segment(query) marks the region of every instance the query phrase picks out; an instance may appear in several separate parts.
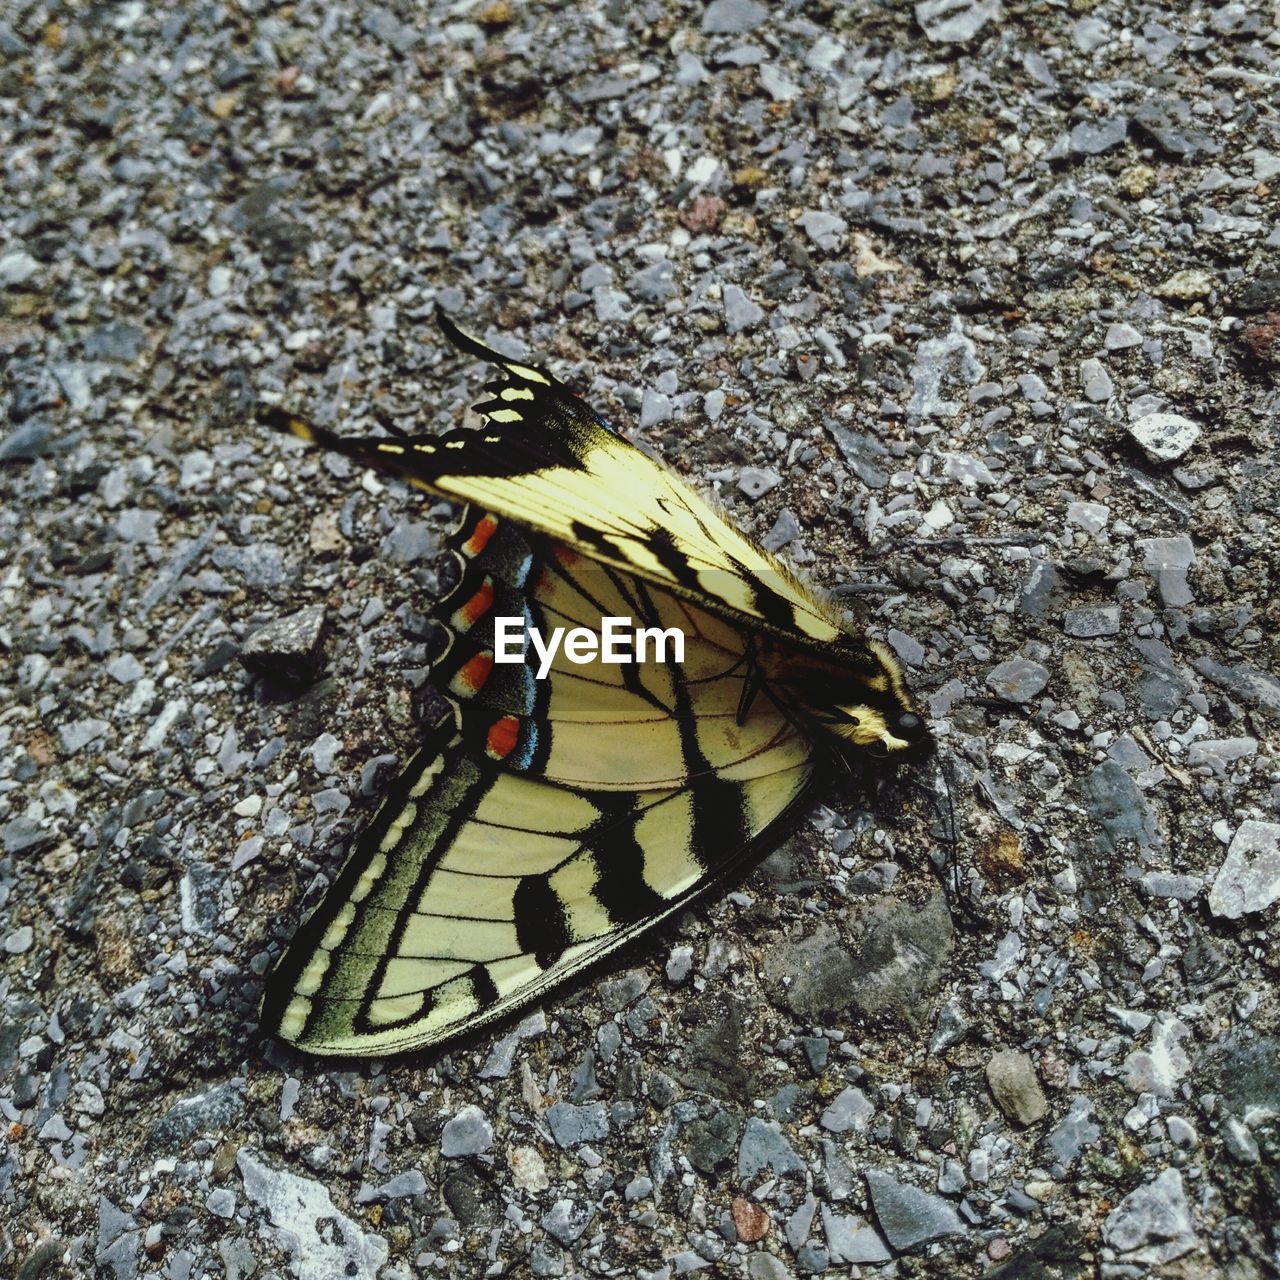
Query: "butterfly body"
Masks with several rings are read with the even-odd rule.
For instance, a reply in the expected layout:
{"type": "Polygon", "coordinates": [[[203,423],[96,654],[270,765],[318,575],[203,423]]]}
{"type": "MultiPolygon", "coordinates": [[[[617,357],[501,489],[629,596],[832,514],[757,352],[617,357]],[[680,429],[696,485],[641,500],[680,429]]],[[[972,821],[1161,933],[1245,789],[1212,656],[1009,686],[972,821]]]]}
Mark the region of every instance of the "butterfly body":
{"type": "Polygon", "coordinates": [[[435,612],[447,638],[432,667],[432,682],[455,708],[435,725],[358,841],[325,900],[299,931],[271,979],[263,1011],[264,1026],[312,1053],[364,1056],[435,1047],[538,999],[753,862],[780,840],[837,754],[909,755],[929,741],[889,651],[844,632],[833,612],[780,563],[727,523],[670,473],[618,436],[546,372],[492,352],[442,319],[446,334],[462,349],[505,368],[508,381],[489,384],[485,428],[433,437],[358,440],[334,435],[276,409],[263,414],[271,425],[471,505],[452,543],[461,571],[435,612]],[[631,664],[573,660],[559,650],[542,680],[535,664],[494,662],[494,621],[515,616],[538,628],[596,627],[609,616],[684,634],[684,655],[631,664]]]}

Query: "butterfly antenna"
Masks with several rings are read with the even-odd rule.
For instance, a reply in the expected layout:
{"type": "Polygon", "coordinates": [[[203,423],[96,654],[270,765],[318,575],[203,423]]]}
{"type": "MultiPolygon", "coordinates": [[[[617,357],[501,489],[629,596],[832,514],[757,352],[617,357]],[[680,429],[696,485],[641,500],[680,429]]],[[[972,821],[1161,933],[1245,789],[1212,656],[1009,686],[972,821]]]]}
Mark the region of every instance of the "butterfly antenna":
{"type": "Polygon", "coordinates": [[[941,751],[935,747],[933,754],[937,776],[941,781],[941,786],[936,786],[931,790],[913,775],[908,775],[908,784],[928,797],[935,812],[942,821],[944,830],[943,839],[948,847],[945,863],[938,871],[949,900],[958,905],[958,922],[968,932],[984,931],[990,927],[990,918],[985,910],[978,902],[970,882],[962,879],[959,855],[959,838],[951,780],[941,751]]]}
{"type": "Polygon", "coordinates": [[[962,926],[971,931],[979,931],[990,927],[990,917],[978,902],[970,880],[962,880],[959,856],[959,842],[953,792],[949,775],[942,752],[938,751],[935,758],[937,773],[942,781],[942,788],[934,794],[934,799],[943,803],[946,812],[942,815],[945,828],[945,838],[949,847],[944,875],[950,894],[960,909],[962,926]]]}

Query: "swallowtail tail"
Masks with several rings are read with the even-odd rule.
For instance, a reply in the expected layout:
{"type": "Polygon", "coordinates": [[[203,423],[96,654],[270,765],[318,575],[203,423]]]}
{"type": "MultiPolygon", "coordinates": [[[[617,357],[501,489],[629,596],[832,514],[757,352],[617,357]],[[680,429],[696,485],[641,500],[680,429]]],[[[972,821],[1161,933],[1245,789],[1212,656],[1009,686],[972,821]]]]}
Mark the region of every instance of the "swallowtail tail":
{"type": "Polygon", "coordinates": [[[441,328],[458,349],[501,368],[506,377],[487,384],[483,427],[413,437],[343,438],[274,407],[260,415],[276,428],[469,506],[452,544],[462,567],[457,584],[435,609],[449,642],[432,669],[433,684],[453,704],[397,779],[316,911],[299,930],[270,979],[263,1007],[264,1028],[314,1054],[370,1056],[433,1048],[525,1007],[755,862],[779,842],[834,760],[865,755],[902,759],[926,748],[929,736],[887,647],[843,630],[836,613],[781,563],[739,532],[665,468],[629,443],[547,372],[488,349],[440,314],[441,328]],[[535,680],[534,664],[495,665],[493,618],[518,615],[544,630],[620,617],[685,632],[684,658],[627,665],[567,662],[561,650],[546,680],[535,680]]]}

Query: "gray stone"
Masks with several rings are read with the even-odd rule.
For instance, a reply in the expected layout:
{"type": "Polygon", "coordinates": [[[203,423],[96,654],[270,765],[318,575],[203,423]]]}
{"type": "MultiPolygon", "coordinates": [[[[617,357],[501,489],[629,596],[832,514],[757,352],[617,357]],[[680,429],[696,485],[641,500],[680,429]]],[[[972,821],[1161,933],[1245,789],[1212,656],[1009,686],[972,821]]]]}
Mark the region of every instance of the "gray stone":
{"type": "Polygon", "coordinates": [[[639,1175],[628,1182],[624,1190],[624,1202],[631,1203],[647,1198],[652,1195],[654,1188],[652,1179],[643,1175],[639,1175]]]}
{"type": "Polygon", "coordinates": [[[1201,428],[1193,421],[1177,413],[1158,412],[1145,415],[1130,423],[1127,428],[1128,433],[1152,462],[1160,463],[1174,462],[1183,457],[1194,445],[1201,435],[1201,428]]]}
{"type": "Polygon", "coordinates": [[[855,1215],[836,1215],[825,1203],[821,1210],[823,1227],[831,1262],[838,1264],[868,1264],[888,1261],[893,1257],[881,1234],[862,1217],[855,1215]]]}
{"type": "Polygon", "coordinates": [[[1157,90],[1139,106],[1133,117],[1134,125],[1148,136],[1167,157],[1176,160],[1191,159],[1202,154],[1219,154],[1222,146],[1206,131],[1192,125],[1193,114],[1189,103],[1165,90],[1157,90]]]}
{"type": "Polygon", "coordinates": [[[1254,757],[1258,749],[1258,740],[1250,736],[1226,739],[1204,739],[1192,743],[1188,748],[1186,762],[1189,767],[1207,766],[1220,775],[1225,775],[1236,762],[1254,757]]]}
{"type": "Polygon", "coordinates": [[[136,1224],[132,1216],[119,1208],[105,1196],[99,1195],[99,1222],[98,1249],[101,1250],[115,1241],[124,1233],[133,1229],[136,1224]]]}
{"type": "Polygon", "coordinates": [[[1144,849],[1156,843],[1158,836],[1155,818],[1146,800],[1126,771],[1112,760],[1104,760],[1082,781],[1081,790],[1087,810],[1101,828],[1100,840],[1105,841],[1105,846],[1114,850],[1122,840],[1133,839],[1144,849]]]}
{"type": "Polygon", "coordinates": [[[1280,718],[1280,679],[1270,673],[1240,664],[1228,665],[1206,655],[1195,659],[1194,664],[1196,671],[1217,685],[1226,689],[1249,705],[1274,718],[1280,718]]]}
{"type": "Polygon", "coordinates": [[[989,1087],[997,1104],[1007,1117],[1024,1126],[1037,1122],[1048,1113],[1048,1105],[1029,1055],[1015,1050],[1008,1050],[994,1053],[987,1063],[986,1074],[989,1087]]]}
{"type": "Polygon", "coordinates": [[[1240,1039],[1238,1033],[1229,1038],[1215,1071],[1222,1108],[1235,1116],[1252,1120],[1272,1120],[1280,1115],[1280,1038],[1263,1036],[1251,1040],[1240,1039]]]}
{"type": "Polygon", "coordinates": [[[751,1179],[766,1169],[778,1176],[789,1175],[804,1176],[805,1164],[791,1147],[776,1121],[752,1117],[747,1120],[738,1156],[738,1178],[751,1179]]]}
{"type": "Polygon", "coordinates": [[[975,343],[957,327],[941,337],[923,340],[918,344],[911,373],[912,394],[906,411],[912,416],[953,418],[964,406],[957,401],[944,399],[942,393],[943,382],[957,377],[967,386],[973,386],[982,380],[986,369],[978,359],[975,343]]]}
{"type": "Polygon", "coordinates": [[[774,1255],[766,1252],[755,1252],[748,1256],[746,1271],[749,1280],[790,1280],[790,1274],[784,1263],[774,1255]]]}
{"type": "Polygon", "coordinates": [[[1072,35],[1075,45],[1082,53],[1089,54],[1104,44],[1111,38],[1111,29],[1103,19],[1091,16],[1078,19],[1073,26],[1072,35]]]}
{"type": "Polygon", "coordinates": [[[853,1192],[853,1173],[841,1150],[840,1144],[828,1139],[820,1139],[819,1144],[822,1151],[822,1174],[826,1184],[827,1197],[834,1201],[846,1199],[853,1192]]]}
{"type": "Polygon", "coordinates": [[[485,1062],[477,1074],[481,1079],[506,1078],[513,1068],[515,1055],[521,1041],[544,1034],[547,1027],[545,1013],[540,1009],[530,1014],[494,1043],[485,1062]]]}
{"type": "Polygon", "coordinates": [[[72,722],[59,728],[58,733],[61,749],[68,755],[77,753],[90,743],[105,735],[110,727],[107,721],[94,718],[87,718],[72,722]]]}
{"type": "Polygon", "coordinates": [[[364,1190],[355,1197],[358,1203],[382,1202],[422,1195],[427,1191],[428,1183],[421,1169],[412,1168],[394,1176],[380,1186],[364,1190]]]}
{"type": "Polygon", "coordinates": [[[632,970],[616,977],[600,982],[598,990],[602,1005],[609,1013],[618,1013],[632,1005],[648,990],[651,983],[650,975],[641,970],[632,970]]]}
{"type": "Polygon", "coordinates": [[[819,1024],[844,1012],[848,1007],[857,972],[844,939],[831,924],[822,923],[808,936],[790,937],[769,947],[764,956],[762,972],[766,985],[775,992],[774,998],[799,1019],[812,1024],[819,1024]]]}
{"type": "Polygon", "coordinates": [[[441,551],[442,545],[440,531],[433,525],[424,521],[401,520],[385,537],[382,544],[383,551],[391,559],[399,563],[408,564],[435,558],[441,551]]]}
{"type": "Polygon", "coordinates": [[[675,296],[674,267],[670,260],[663,258],[632,274],[626,281],[627,290],[644,301],[657,303],[665,301],[675,296]]]}
{"type": "Polygon", "coordinates": [[[754,1065],[747,1012],[742,1001],[717,983],[716,988],[700,999],[690,998],[684,1002],[681,1020],[687,1028],[685,1043],[685,1068],[680,1074],[681,1080],[694,1088],[725,1099],[744,1101],[760,1096],[752,1070],[754,1065]]]}
{"type": "Polygon", "coordinates": [[[1096,403],[1108,401],[1114,392],[1114,385],[1106,367],[1100,360],[1089,358],[1080,363],[1080,377],[1082,389],[1087,399],[1096,403]]]}
{"type": "Polygon", "coordinates": [[[101,1280],[133,1280],[138,1273],[139,1253],[142,1236],[141,1232],[129,1231],[119,1236],[109,1245],[98,1249],[95,1254],[97,1268],[95,1275],[101,1280]]]}
{"type": "Polygon", "coordinates": [[[6,854],[17,854],[41,847],[53,841],[56,837],[56,831],[49,826],[46,820],[39,820],[23,815],[10,819],[0,831],[0,842],[6,854]]]}
{"type": "Polygon", "coordinates": [[[157,572],[151,582],[142,593],[139,612],[144,617],[158,604],[167,599],[176,590],[186,574],[196,565],[211,544],[217,527],[214,523],[210,524],[199,537],[180,541],[168,559],[157,572]]]}
{"type": "Polygon", "coordinates": [[[1142,875],[1140,882],[1145,890],[1153,897],[1189,901],[1194,899],[1202,889],[1204,883],[1202,877],[1190,875],[1179,875],[1162,872],[1147,872],[1142,875]]]}
{"type": "Polygon", "coordinates": [[[226,879],[226,868],[197,860],[185,869],[180,885],[182,926],[185,933],[200,936],[212,936],[220,920],[222,911],[222,894],[226,879]]]}
{"type": "Polygon", "coordinates": [[[1128,121],[1123,115],[1099,120],[1081,120],[1071,129],[1068,140],[1071,153],[1079,155],[1098,155],[1123,144],[1128,133],[1128,121]]]}
{"type": "Polygon", "coordinates": [[[215,566],[240,575],[248,586],[269,591],[283,586],[290,581],[291,574],[285,563],[283,553],[279,546],[270,542],[260,542],[241,546],[214,546],[211,557],[215,566]]]}
{"type": "Polygon", "coordinates": [[[645,429],[671,419],[673,412],[672,402],[670,397],[652,388],[646,388],[643,393],[639,422],[639,428],[645,429]]]}
{"type": "Polygon", "coordinates": [[[863,1091],[855,1086],[849,1086],[840,1093],[821,1116],[820,1123],[828,1131],[836,1133],[844,1133],[852,1129],[864,1129],[875,1111],[875,1107],[867,1098],[863,1091]]]}
{"type": "Polygon", "coordinates": [[[873,1169],[865,1172],[871,1203],[881,1230],[895,1252],[909,1251],[920,1245],[945,1236],[964,1232],[966,1228],[953,1206],[941,1197],[898,1181],[882,1171],[873,1169]]]}
{"type": "Polygon", "coordinates": [[[492,1125],[482,1110],[477,1105],[466,1105],[459,1110],[455,1116],[444,1125],[441,1138],[441,1153],[447,1157],[458,1157],[479,1155],[489,1150],[493,1142],[494,1135],[492,1125]]]}
{"type": "Polygon", "coordinates": [[[1104,346],[1109,351],[1125,350],[1140,346],[1143,340],[1142,334],[1131,325],[1123,322],[1115,322],[1109,326],[1104,337],[1104,346]]]}
{"type": "Polygon", "coordinates": [[[1144,553],[1144,568],[1154,576],[1164,605],[1173,608],[1183,607],[1192,603],[1193,597],[1187,581],[1187,572],[1195,560],[1194,546],[1189,536],[1139,539],[1136,544],[1144,553]]]}
{"type": "Polygon", "coordinates": [[[1055,598],[1059,583],[1058,569],[1049,561],[1035,560],[1019,591],[1018,607],[1021,612],[1033,616],[1039,616],[1048,610],[1055,598]]]}
{"type": "Polygon", "coordinates": [[[1081,501],[1067,503],[1066,516],[1068,523],[1075,525],[1092,535],[1100,534],[1107,526],[1110,513],[1109,508],[1102,503],[1081,501]]]}
{"type": "Polygon", "coordinates": [[[845,219],[829,212],[818,210],[806,210],[796,221],[812,242],[831,247],[830,243],[845,234],[849,226],[845,219]]]}
{"type": "Polygon", "coordinates": [[[702,14],[701,29],[704,34],[742,34],[752,30],[762,24],[768,16],[767,8],[754,0],[711,0],[702,14]]]}
{"type": "Polygon", "coordinates": [[[891,628],[886,635],[888,643],[902,663],[908,666],[918,667],[923,664],[926,654],[924,647],[912,637],[895,628],[891,628]]]}
{"type": "Polygon", "coordinates": [[[783,507],[771,529],[761,541],[761,545],[767,550],[775,553],[801,536],[803,531],[794,513],[788,508],[783,507]]]}
{"type": "Polygon", "coordinates": [[[1182,1021],[1169,1012],[1160,1012],[1152,1028],[1150,1049],[1136,1049],[1127,1056],[1123,1065],[1125,1084],[1134,1093],[1168,1099],[1175,1097],[1180,1083],[1191,1070],[1191,1060],[1183,1045],[1191,1039],[1191,1031],[1182,1021]]]}
{"type": "Polygon", "coordinates": [[[796,1253],[796,1265],[797,1271],[803,1274],[820,1274],[828,1269],[830,1262],[829,1254],[825,1245],[815,1241],[808,1241],[796,1253]]]}
{"type": "Polygon", "coordinates": [[[1216,876],[1208,897],[1209,908],[1217,916],[1232,919],[1264,910],[1280,897],[1280,824],[1249,819],[1241,822],[1233,837],[1225,859],[1216,876]]]}
{"type": "Polygon", "coordinates": [[[1011,703],[1026,703],[1043,691],[1049,680],[1049,671],[1039,663],[1021,657],[1017,657],[999,664],[987,673],[986,683],[998,696],[1011,703]]]}
{"type": "Polygon", "coordinates": [[[228,1188],[220,1187],[211,1190],[205,1201],[206,1209],[215,1216],[225,1219],[230,1219],[235,1215],[236,1197],[234,1192],[228,1188]]]}
{"type": "Polygon", "coordinates": [[[51,443],[53,439],[52,429],[47,421],[37,418],[32,418],[17,426],[0,443],[0,461],[32,460],[43,457],[52,452],[51,443]]]}
{"type": "Polygon", "coordinates": [[[693,948],[687,945],[678,945],[672,948],[665,967],[665,973],[668,981],[677,986],[683,984],[690,976],[693,965],[693,948]]]}
{"type": "Polygon", "coordinates": [[[213,1134],[226,1128],[244,1109],[243,1082],[234,1079],[181,1099],[150,1125],[146,1141],[150,1148],[160,1153],[176,1153],[193,1137],[213,1134]]]}
{"type": "Polygon", "coordinates": [[[849,1015],[916,1026],[932,1016],[929,998],[942,980],[954,941],[954,930],[941,891],[919,905],[892,899],[875,899],[852,908],[848,914],[850,937],[847,943],[831,925],[823,923],[808,937],[792,935],[768,949],[761,967],[770,998],[807,1023],[818,1024],[849,1015]]]}
{"type": "Polygon", "coordinates": [[[302,685],[313,681],[323,667],[326,612],[324,605],[314,605],[264,625],[246,640],[239,654],[240,661],[248,671],[292,685],[302,685]]]}
{"type": "MultiPolygon", "coordinates": [[[[760,86],[776,102],[792,101],[800,95],[801,91],[799,86],[791,80],[777,64],[770,62],[760,62],[758,77],[760,86]]],[[[832,249],[838,247],[834,236],[823,240],[824,247],[832,249]]],[[[818,215],[825,218],[831,215],[818,215]]],[[[803,225],[803,218],[798,221],[803,225]]]]}
{"type": "Polygon", "coordinates": [[[972,39],[989,22],[999,19],[1003,15],[1000,0],[919,0],[914,9],[917,22],[930,40],[936,43],[961,43],[972,39]]]}
{"type": "Polygon", "coordinates": [[[1175,1240],[1193,1235],[1194,1225],[1180,1170],[1170,1168],[1164,1170],[1153,1180],[1139,1187],[1124,1198],[1108,1216],[1103,1225],[1103,1238],[1110,1247],[1121,1253],[1130,1252],[1154,1240],[1175,1240]]]}
{"type": "Polygon", "coordinates": [[[742,1135],[743,1127],[741,1119],[728,1110],[716,1108],[710,1115],[693,1120],[685,1128],[682,1136],[685,1153],[693,1167],[703,1173],[711,1175],[730,1163],[742,1135]]]}
{"type": "Polygon", "coordinates": [[[783,1232],[788,1245],[794,1253],[803,1245],[810,1235],[814,1218],[818,1208],[818,1201],[811,1191],[806,1193],[803,1199],[787,1219],[783,1232]]]}
{"type": "Polygon", "coordinates": [[[852,432],[837,422],[829,419],[825,422],[826,429],[835,441],[846,462],[864,486],[871,489],[882,489],[888,484],[893,465],[893,460],[882,442],[873,435],[852,432]]]}
{"type": "Polygon", "coordinates": [[[781,478],[777,472],[771,469],[747,467],[740,471],[738,481],[738,489],[754,501],[769,492],[781,482],[781,478]]]}
{"type": "Polygon", "coordinates": [[[595,1208],[591,1205],[563,1198],[555,1202],[541,1220],[541,1227],[564,1248],[571,1246],[585,1233],[595,1216],[595,1208]]]}
{"type": "Polygon", "coordinates": [[[972,490],[981,486],[994,486],[997,482],[989,467],[979,459],[967,454],[949,452],[945,454],[943,473],[947,478],[957,480],[964,488],[972,490]]]}
{"type": "Polygon", "coordinates": [[[1121,621],[1121,612],[1119,606],[1104,606],[1075,609],[1067,611],[1063,616],[1063,626],[1066,634],[1078,638],[1090,638],[1113,635],[1119,633],[1121,621]]]}
{"type": "Polygon", "coordinates": [[[738,285],[725,285],[723,292],[723,298],[727,331],[731,336],[756,326],[764,319],[765,313],[763,309],[749,298],[738,285]]]}
{"type": "Polygon", "coordinates": [[[1257,1164],[1262,1156],[1258,1142],[1253,1136],[1248,1126],[1234,1116],[1227,1116],[1222,1123],[1220,1130],[1224,1148],[1231,1157],[1241,1164],[1257,1164]]]}
{"type": "Polygon", "coordinates": [[[565,1102],[557,1102],[547,1109],[546,1118],[553,1136],[560,1147],[570,1149],[589,1141],[598,1141],[607,1137],[609,1132],[609,1119],[606,1105],[602,1102],[581,1105],[565,1102]]]}
{"type": "Polygon", "coordinates": [[[14,249],[0,256],[0,288],[7,289],[27,283],[40,269],[40,262],[23,249],[14,249]]]}
{"type": "Polygon", "coordinates": [[[124,321],[115,321],[90,330],[83,336],[84,353],[90,358],[131,364],[138,358],[145,336],[144,331],[136,326],[124,321]]]}
{"type": "Polygon", "coordinates": [[[108,675],[119,683],[124,684],[134,683],[145,674],[145,669],[135,656],[131,654],[124,654],[108,663],[106,669],[108,675]]]}
{"type": "Polygon", "coordinates": [[[338,1275],[356,1280],[375,1280],[389,1255],[389,1246],[379,1235],[365,1232],[360,1224],[333,1205],[329,1189],[316,1181],[269,1166],[253,1150],[242,1146],[236,1157],[247,1199],[258,1211],[265,1212],[278,1234],[279,1246],[291,1255],[295,1280],[334,1280],[338,1275]]]}
{"type": "Polygon", "coordinates": [[[1068,1165],[1078,1158],[1084,1147],[1098,1140],[1101,1135],[1101,1128],[1093,1121],[1093,1105],[1087,1097],[1079,1096],[1073,1100],[1067,1113],[1046,1138],[1046,1145],[1059,1163],[1068,1165]]]}

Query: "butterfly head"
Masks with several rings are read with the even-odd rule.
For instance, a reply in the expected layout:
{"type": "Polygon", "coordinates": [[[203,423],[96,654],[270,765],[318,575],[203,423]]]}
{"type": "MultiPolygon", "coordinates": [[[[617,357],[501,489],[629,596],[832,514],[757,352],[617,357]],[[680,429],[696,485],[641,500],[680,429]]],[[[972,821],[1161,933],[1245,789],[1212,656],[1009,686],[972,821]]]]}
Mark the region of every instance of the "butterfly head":
{"type": "Polygon", "coordinates": [[[817,718],[834,737],[873,758],[885,760],[905,758],[918,752],[929,740],[924,720],[913,710],[895,709],[886,713],[885,709],[865,703],[856,702],[831,707],[817,714],[817,718]]]}
{"type": "Polygon", "coordinates": [[[914,706],[895,656],[887,645],[873,639],[865,642],[862,662],[810,668],[802,673],[788,664],[779,682],[808,718],[833,738],[846,755],[885,761],[904,761],[926,752],[932,740],[924,720],[914,706]]]}

